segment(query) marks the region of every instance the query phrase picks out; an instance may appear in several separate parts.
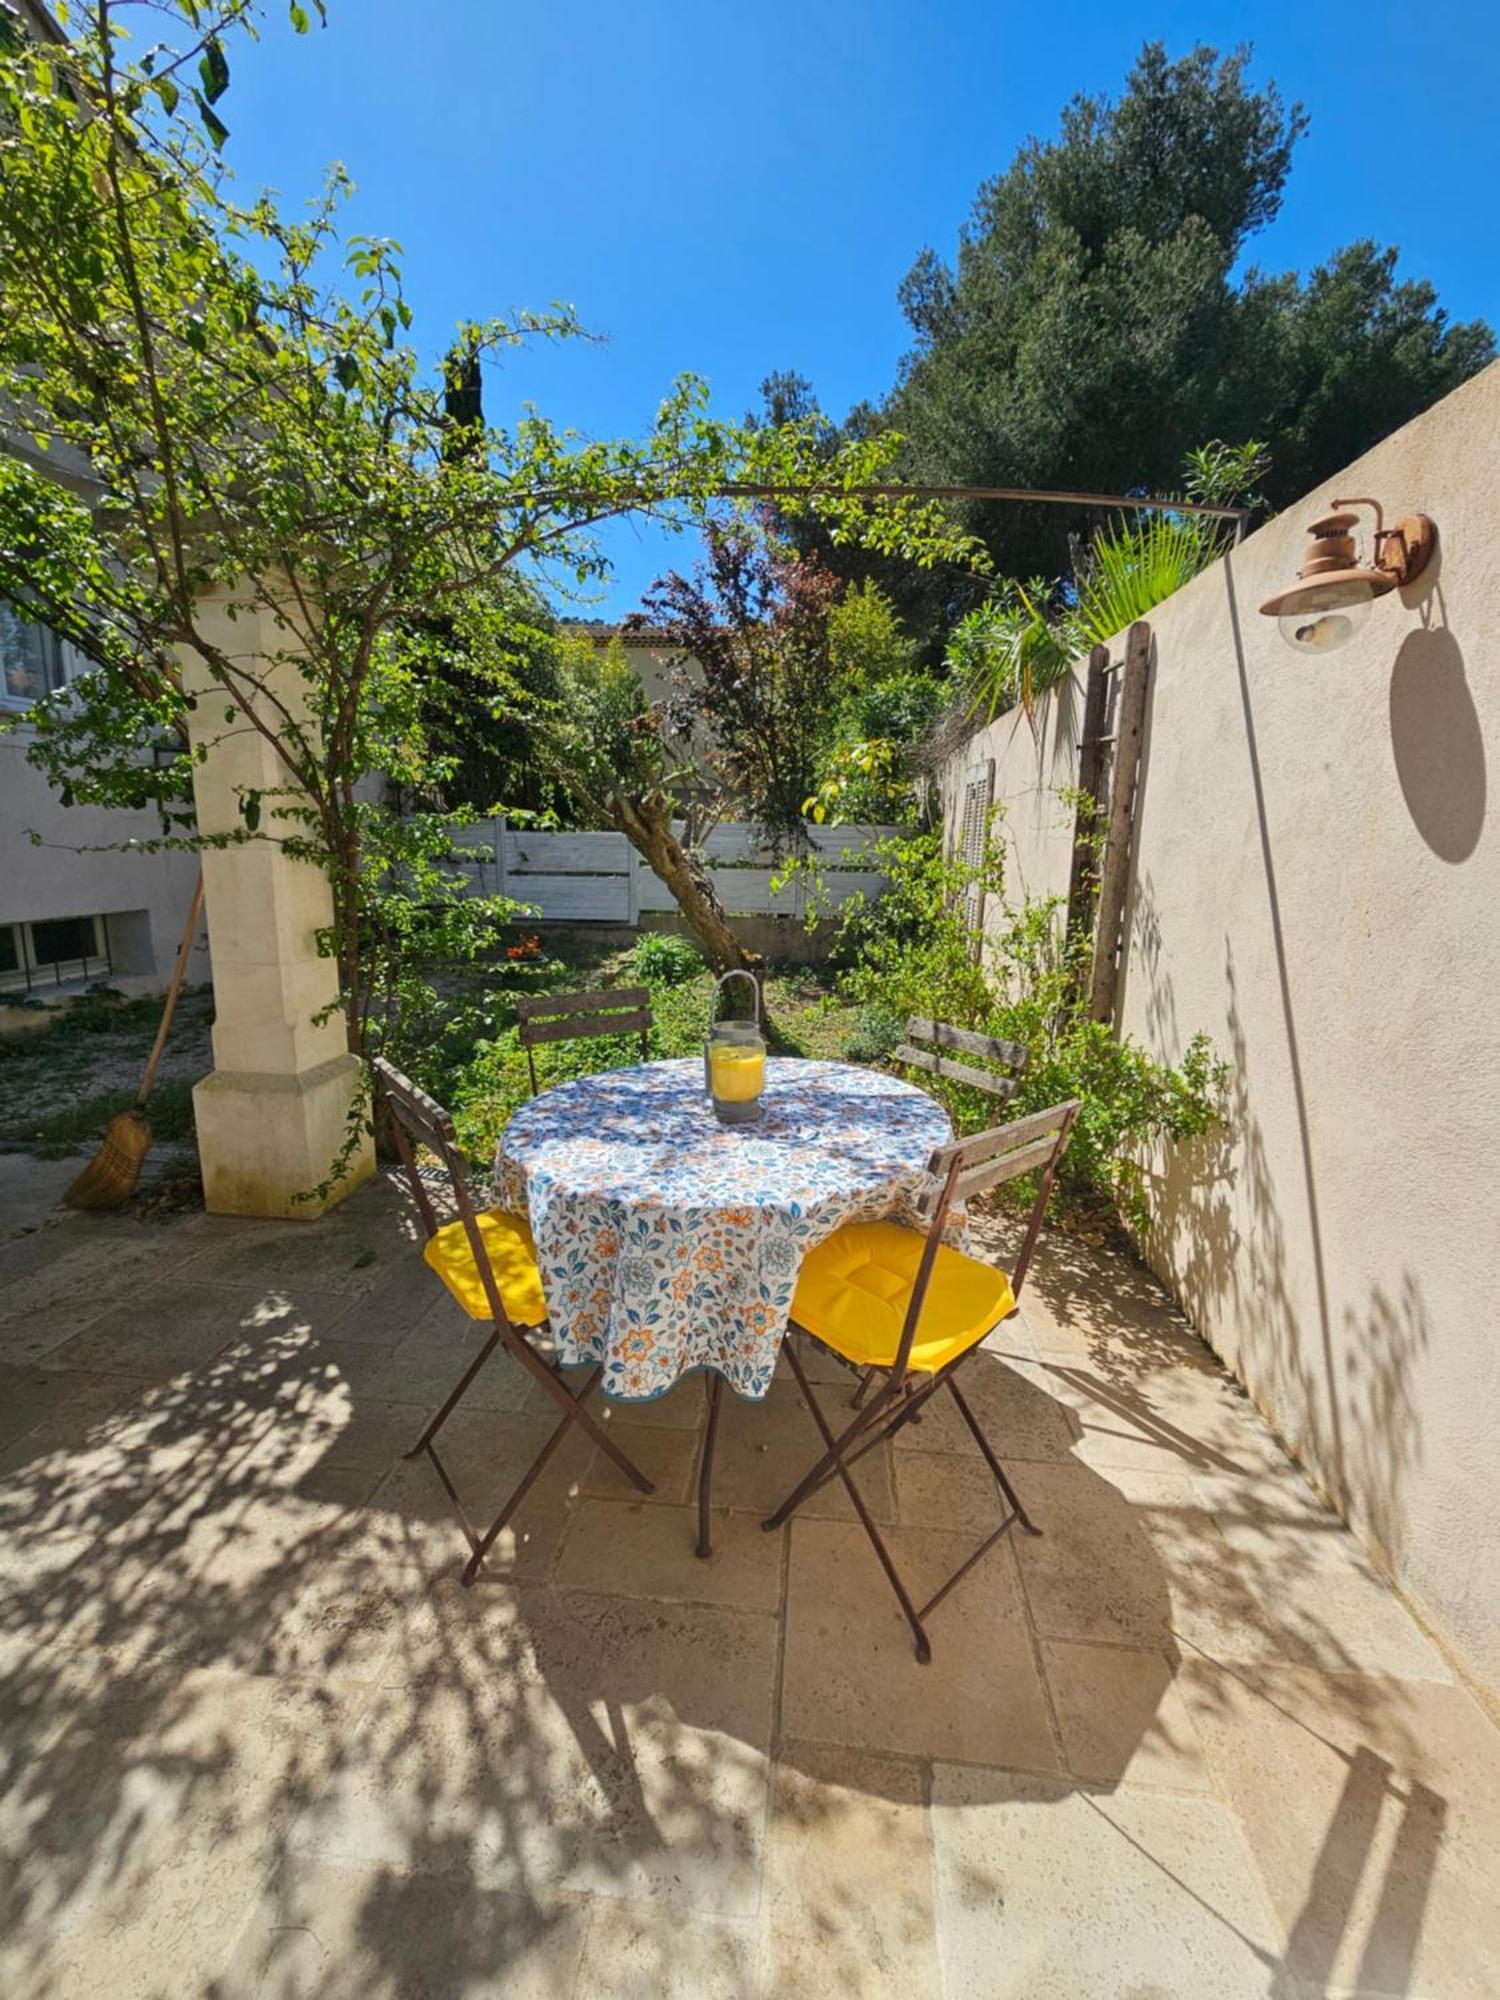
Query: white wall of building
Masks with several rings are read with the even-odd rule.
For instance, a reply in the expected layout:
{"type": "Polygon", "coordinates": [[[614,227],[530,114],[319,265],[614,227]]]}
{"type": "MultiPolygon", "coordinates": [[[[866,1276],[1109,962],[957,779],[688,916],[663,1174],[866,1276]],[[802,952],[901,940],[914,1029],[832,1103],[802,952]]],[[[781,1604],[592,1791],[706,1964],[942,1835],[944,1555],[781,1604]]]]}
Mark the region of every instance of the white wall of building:
{"type": "MultiPolygon", "coordinates": [[[[123,812],[90,807],[67,807],[26,755],[32,733],[23,726],[0,730],[0,925],[31,924],[66,917],[105,917],[114,968],[107,976],[111,985],[131,994],[162,991],[170,974],[198,866],[195,854],[119,851],[131,840],[146,842],[160,835],[159,821],[153,812],[123,812]]],[[[201,937],[187,971],[190,984],[209,979],[208,949],[201,937]]],[[[50,971],[38,974],[34,993],[43,1000],[54,990],[50,971]]]]}

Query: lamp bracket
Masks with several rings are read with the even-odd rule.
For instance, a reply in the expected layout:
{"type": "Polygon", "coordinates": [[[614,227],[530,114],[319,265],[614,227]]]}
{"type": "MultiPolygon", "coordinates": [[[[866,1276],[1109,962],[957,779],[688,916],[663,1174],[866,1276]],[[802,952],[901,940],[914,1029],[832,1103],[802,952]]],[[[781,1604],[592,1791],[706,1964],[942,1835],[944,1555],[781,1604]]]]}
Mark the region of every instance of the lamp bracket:
{"type": "Polygon", "coordinates": [[[1398,587],[1413,583],[1426,566],[1436,545],[1436,527],[1431,518],[1422,513],[1401,517],[1391,529],[1384,526],[1383,508],[1377,500],[1364,497],[1351,497],[1333,502],[1335,508],[1369,507],[1375,516],[1373,565],[1388,575],[1398,587]]]}

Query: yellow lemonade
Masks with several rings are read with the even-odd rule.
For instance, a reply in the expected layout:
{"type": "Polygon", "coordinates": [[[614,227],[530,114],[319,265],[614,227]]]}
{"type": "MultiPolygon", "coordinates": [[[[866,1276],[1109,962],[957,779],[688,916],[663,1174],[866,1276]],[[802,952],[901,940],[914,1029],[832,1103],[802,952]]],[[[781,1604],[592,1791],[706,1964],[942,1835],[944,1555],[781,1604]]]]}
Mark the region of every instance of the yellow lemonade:
{"type": "Polygon", "coordinates": [[[764,1085],[765,1057],[763,1050],[723,1044],[710,1047],[709,1058],[711,1088],[715,1098],[725,1103],[751,1101],[760,1095],[764,1085]]]}

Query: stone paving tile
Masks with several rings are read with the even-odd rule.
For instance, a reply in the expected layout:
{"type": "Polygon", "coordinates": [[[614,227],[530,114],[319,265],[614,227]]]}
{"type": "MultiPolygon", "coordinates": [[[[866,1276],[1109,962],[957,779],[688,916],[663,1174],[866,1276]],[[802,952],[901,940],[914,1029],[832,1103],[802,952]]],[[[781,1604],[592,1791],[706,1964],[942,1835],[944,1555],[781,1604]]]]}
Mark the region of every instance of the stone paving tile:
{"type": "Polygon", "coordinates": [[[60,1198],[82,1168],[81,1156],[47,1161],[22,1153],[0,1153],[0,1243],[29,1236],[54,1217],[60,1198]]]}
{"type": "Polygon", "coordinates": [[[673,1507],[683,1504],[695,1489],[700,1444],[695,1434],[674,1428],[639,1426],[626,1419],[612,1418],[605,1427],[612,1441],[655,1487],[653,1494],[643,1494],[601,1448],[595,1448],[580,1482],[582,1491],[592,1497],[615,1500],[630,1498],[649,1504],[673,1507]]]}
{"type": "Polygon", "coordinates": [[[1025,1502],[1044,1535],[1016,1539],[1022,1574],[1038,1629],[1045,1637],[1120,1644],[1173,1653],[1179,1644],[1196,1646],[1217,1657],[1449,1678],[1450,1670],[1400,1603],[1352,1562],[1342,1567],[1335,1548],[1319,1554],[1319,1567],[1300,1570],[1295,1561],[1257,1561],[1230,1545],[1199,1481],[1072,1465],[1027,1467],[1025,1502]]]}
{"type": "Polygon", "coordinates": [[[1287,1966],[1314,1993],[1354,1990],[1363,1995],[1434,1995],[1440,2000],[1489,2000],[1500,1988],[1500,1734],[1464,1689],[1427,1682],[1335,1674],[1294,1667],[1233,1667],[1190,1657],[1181,1682],[1219,1786],[1238,1818],[1289,1938],[1287,1966]]]}
{"type": "MultiPolygon", "coordinates": [[[[394,1345],[342,1337],[343,1319],[307,1346],[298,1363],[307,1380],[342,1386],[355,1403],[397,1403],[426,1406],[431,1413],[443,1404],[488,1336],[471,1321],[426,1318],[394,1345]]],[[[527,1407],[532,1383],[519,1364],[497,1347],[475,1376],[460,1405],[461,1410],[519,1411],[527,1407]]]]}
{"type": "MultiPolygon", "coordinates": [[[[1073,1449],[1080,1433],[1078,1424],[1030,1364],[983,1351],[964,1364],[956,1382],[1001,1462],[1065,1459],[1073,1449]]],[[[975,1441],[951,1395],[939,1389],[920,1414],[920,1419],[904,1425],[892,1443],[896,1453],[942,1452],[971,1456],[977,1452],[975,1441]]]]}
{"type": "MultiPolygon", "coordinates": [[[[1256,1548],[1223,1524],[1240,1500],[1227,1501],[1217,1483],[1191,1482],[1191,1498],[1161,1492],[1149,1477],[1120,1473],[1118,1484],[1135,1507],[1171,1586],[1174,1629],[1180,1639],[1215,1656],[1247,1661],[1286,1661],[1330,1668],[1450,1679],[1451,1670],[1403,1606],[1357,1555],[1352,1537],[1315,1536],[1311,1552],[1301,1553],[1293,1542],[1275,1553],[1269,1539],[1256,1548]]],[[[1284,1482],[1292,1510],[1301,1512],[1301,1482],[1289,1468],[1284,1482]]]]}
{"type": "Polygon", "coordinates": [[[158,1671],[120,1676],[27,1762],[21,1782],[0,1801],[0,1846],[9,1862],[0,1872],[0,1989],[8,1994],[58,1997],[102,1993],[166,2000],[169,1995],[204,1993],[251,1907],[284,1823],[326,1782],[348,1714],[347,1700],[330,1687],[307,1688],[242,1674],[158,1671]]]}
{"type": "Polygon", "coordinates": [[[1034,1333],[1023,1304],[988,1335],[981,1344],[982,1351],[1004,1358],[1035,1360],[1038,1352],[1034,1333]]]}
{"type": "Polygon", "coordinates": [[[1022,1295],[1021,1310],[1038,1352],[1086,1362],[1113,1378],[1124,1379],[1159,1366],[1219,1372],[1217,1361],[1158,1282],[1140,1266],[1056,1231],[1046,1231],[1039,1240],[1022,1295]]]}
{"type": "Polygon", "coordinates": [[[575,1993],[590,2000],[741,2000],[760,1991],[758,1930],[753,1921],[728,1922],[697,1915],[687,1924],[669,1906],[595,1898],[575,1993]]]}
{"type": "Polygon", "coordinates": [[[1067,1767],[1076,1777],[1108,1785],[1159,1786],[1200,1793],[1212,1789],[1201,1745],[1169,1659],[1162,1653],[1052,1641],[1042,1644],[1043,1665],[1059,1725],[1067,1767]]]}
{"type": "MultiPolygon", "coordinates": [[[[814,1386],[824,1386],[836,1392],[823,1400],[830,1411],[843,1406],[854,1393],[859,1381],[859,1374],[818,1342],[807,1337],[793,1335],[798,1343],[798,1353],[804,1374],[814,1386]],[[840,1390],[847,1392],[842,1399],[836,1393],[840,1390]]],[[[795,1379],[784,1357],[778,1365],[777,1379],[787,1381],[795,1391],[795,1379]]]]}
{"type": "MultiPolygon", "coordinates": [[[[380,1480],[363,1511],[363,1520],[342,1543],[344,1555],[374,1562],[414,1563],[435,1574],[450,1569],[456,1574],[469,1558],[470,1548],[437,1472],[426,1453],[417,1458],[399,1460],[380,1480]]],[[[475,1528],[486,1529],[546,1443],[554,1427],[549,1420],[525,1414],[503,1414],[460,1407],[439,1434],[436,1448],[475,1528]]],[[[493,1579],[511,1576],[539,1579],[549,1575],[595,1449],[575,1428],[557,1450],[486,1555],[485,1574],[493,1579]]]]}
{"type": "Polygon", "coordinates": [[[766,1992],[778,2000],[820,2000],[834,1994],[867,2000],[900,1993],[907,2000],[941,2000],[933,1892],[932,1853],[924,1768],[919,1763],[828,1746],[793,1744],[783,1747],[775,1772],[766,1865],[766,1992]]]}
{"type": "MultiPolygon", "coordinates": [[[[712,1484],[715,1503],[764,1517],[780,1504],[821,1456],[823,1447],[819,1432],[794,1383],[777,1380],[763,1402],[754,1405],[725,1392],[712,1484]]],[[[890,1448],[882,1444],[864,1455],[852,1473],[871,1515],[881,1524],[895,1521],[895,1508],[890,1448]]],[[[834,1478],[802,1505],[798,1518],[856,1521],[857,1517],[841,1481],[834,1478]]],[[[844,1405],[825,1396],[824,1408],[831,1425],[844,1405]]]]}
{"type": "Polygon", "coordinates": [[[1298,1638],[1311,1663],[1332,1668],[1448,1681],[1455,1678],[1451,1667],[1394,1594],[1344,1524],[1315,1498],[1294,1468],[1284,1465],[1279,1476],[1268,1478],[1195,1480],[1195,1492],[1208,1507],[1219,1532],[1234,1551],[1248,1588],[1274,1609],[1277,1620],[1298,1638]]]}
{"type": "Polygon", "coordinates": [[[557,1586],[659,1600],[707,1603],[774,1613],[780,1609],[785,1529],[767,1535],[755,1516],[716,1510],[712,1517],[712,1555],[705,1560],[696,1556],[697,1506],[651,1506],[638,1499],[584,1500],[572,1520],[553,1575],[557,1586]]]}
{"type": "Polygon", "coordinates": [[[258,1648],[251,1648],[246,1663],[256,1673],[285,1675],[323,1682],[368,1682],[376,1680],[421,1601],[397,1573],[365,1563],[334,1562],[318,1566],[288,1602],[280,1616],[270,1618],[258,1648]]]}
{"type": "MultiPolygon", "coordinates": [[[[980,1537],[998,1523],[1007,1509],[996,1482],[971,1440],[968,1453],[898,1451],[894,1454],[897,1514],[903,1527],[931,1528],[980,1537]]],[[[1015,1467],[1014,1481],[1025,1505],[1025,1465],[1015,1467]]]]}
{"type": "Polygon", "coordinates": [[[340,1339],[384,1347],[394,1347],[421,1328],[437,1321],[445,1330],[466,1338],[474,1324],[445,1290],[440,1280],[413,1249],[404,1253],[393,1269],[377,1271],[373,1285],[353,1295],[339,1329],[340,1339]]]}
{"type": "Polygon", "coordinates": [[[441,1587],[407,1628],[333,1782],[299,1822],[292,1841],[296,1852],[336,1862],[463,1875],[483,1889],[515,1894],[538,1880],[556,1889],[658,1900],[720,1918],[752,1918],[759,1899],[777,1623],[759,1614],[534,1590],[482,1581],[471,1591],[441,1587]]]}
{"type": "Polygon", "coordinates": [[[154,1382],[204,1365],[232,1346],[279,1337],[322,1333],[334,1326],[347,1309],[348,1301],[334,1292],[301,1288],[295,1298],[274,1290],[212,1286],[172,1279],[136,1290],[88,1329],[53,1351],[50,1360],[55,1367],[83,1371],[101,1369],[154,1382]]]}
{"type": "Polygon", "coordinates": [[[197,1247],[178,1273],[187,1281],[294,1291],[303,1282],[351,1296],[368,1295],[421,1261],[419,1241],[406,1239],[379,1216],[364,1218],[346,1207],[321,1221],[265,1222],[241,1225],[197,1247]]]}
{"type": "MultiPolygon", "coordinates": [[[[934,1658],[920,1666],[909,1626],[861,1525],[797,1520],[792,1523],[782,1707],[782,1726],[788,1737],[879,1751],[1052,1771],[1060,1766],[1009,1543],[998,1544],[936,1612],[928,1628],[934,1658]]],[[[978,1537],[900,1528],[887,1537],[892,1557],[915,1601],[920,1604],[972,1549],[978,1537]]]]}
{"type": "Polygon", "coordinates": [[[171,1661],[179,1666],[261,1668],[269,1637],[311,1578],[322,1577],[345,1549],[352,1557],[361,1554],[362,1504],[379,1475],[368,1468],[349,1468],[341,1494],[331,1476],[320,1498],[270,1492],[234,1465],[213,1477],[191,1462],[173,1473],[103,1540],[89,1540],[63,1568],[37,1570],[12,1590],[4,1609],[8,1627],[44,1645],[106,1652],[120,1667],[171,1661]]]}
{"type": "Polygon", "coordinates": [[[586,1899],[480,1891],[463,1879],[408,1874],[393,1868],[357,1869],[299,1857],[281,1864],[240,1930],[226,1965],[212,1985],[213,2000],[461,2000],[563,2000],[579,1991],[578,1976],[592,1911],[586,1899]]]}
{"type": "Polygon", "coordinates": [[[56,1444],[44,1430],[25,1438],[0,1453],[0,1540],[35,1542],[76,1535],[97,1536],[125,1522],[152,1498],[198,1486],[199,1478],[191,1470],[195,1454],[191,1446],[164,1447],[148,1442],[129,1450],[113,1444],[88,1445],[56,1444]]]}
{"type": "Polygon", "coordinates": [[[33,1762],[46,1754],[51,1744],[66,1731],[77,1728],[79,1716],[96,1709],[118,1672],[107,1656],[91,1653],[73,1653],[36,1645],[26,1634],[0,1631],[0,1825],[5,1823],[33,1762]]]}
{"type": "Polygon", "coordinates": [[[1274,1980],[1282,1940],[1231,1815],[1215,1800],[1142,1792],[1090,1793],[1070,1781],[939,1766],[934,1771],[932,1819],[936,1865],[939,1943],[948,1995],[985,1995],[987,2000],[1201,2000],[1264,2000],[1289,1990],[1274,1980]]]}
{"type": "Polygon", "coordinates": [[[270,1488],[299,1490],[316,1495],[321,1481],[354,1467],[370,1467],[382,1473],[391,1468],[420,1437],[432,1413],[427,1404],[358,1404],[340,1389],[299,1395],[291,1406],[278,1409],[246,1459],[247,1471],[270,1488]]]}
{"type": "Polygon", "coordinates": [[[175,1233],[132,1222],[76,1217],[0,1247],[0,1361],[22,1365],[48,1355],[108,1313],[129,1302],[142,1285],[161,1281],[184,1267],[191,1251],[175,1233]]]}
{"type": "Polygon", "coordinates": [[[49,1436],[68,1441],[80,1441],[91,1426],[132,1398],[139,1385],[131,1376],[106,1373],[86,1377],[44,1365],[15,1366],[0,1363],[0,1449],[45,1426],[49,1436]]]}
{"type": "Polygon", "coordinates": [[[19,1530],[0,1535],[0,1630],[34,1645],[52,1626],[48,1607],[55,1596],[68,1592],[70,1573],[97,1554],[97,1536],[82,1532],[64,1534],[47,1528],[39,1531],[19,1530]]]}
{"type": "MultiPolygon", "coordinates": [[[[591,1402],[597,1413],[608,1413],[611,1418],[627,1422],[634,1427],[666,1428],[683,1431],[697,1431],[702,1425],[705,1407],[703,1378],[695,1375],[684,1379],[664,1394],[650,1399],[631,1401],[596,1396],[591,1402]]],[[[565,1370],[565,1376],[575,1393],[590,1371],[586,1369],[565,1370]]],[[[538,1407],[547,1392],[534,1384],[532,1394],[538,1407]]]]}
{"type": "Polygon", "coordinates": [[[1260,1416],[1226,1376],[1215,1370],[1158,1367],[1121,1382],[1090,1366],[1045,1353],[1035,1365],[1020,1364],[1018,1370],[1065,1411],[1073,1430],[1072,1456],[1104,1468],[1183,1474],[1255,1474],[1275,1472],[1285,1466],[1285,1458],[1260,1416]]]}
{"type": "MultiPolygon", "coordinates": [[[[1029,1515],[1043,1531],[1039,1536],[1018,1535],[1013,1539],[1029,1604],[1039,1632],[1046,1638],[1119,1644],[1153,1650],[1172,1649],[1174,1604],[1168,1574],[1154,1546],[1143,1513],[1114,1482],[1095,1469],[1071,1462],[1053,1465],[1036,1463],[1025,1467],[1024,1496],[1029,1515]]],[[[1158,1516],[1173,1504],[1194,1506],[1191,1481],[1152,1476],[1147,1483],[1158,1516]]],[[[1192,1587],[1215,1590],[1219,1564],[1214,1560],[1192,1587]]]]}

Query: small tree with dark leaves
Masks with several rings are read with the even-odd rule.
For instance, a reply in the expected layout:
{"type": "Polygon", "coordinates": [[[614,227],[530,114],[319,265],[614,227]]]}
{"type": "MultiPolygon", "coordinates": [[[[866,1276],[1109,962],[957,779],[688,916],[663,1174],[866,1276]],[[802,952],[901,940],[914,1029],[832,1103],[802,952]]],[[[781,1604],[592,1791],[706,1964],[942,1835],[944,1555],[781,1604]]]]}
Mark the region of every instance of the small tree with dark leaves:
{"type": "Polygon", "coordinates": [[[689,578],[674,572],[657,581],[643,598],[645,614],[679,653],[672,708],[678,733],[704,741],[721,811],[733,809],[753,823],[778,859],[806,850],[805,807],[817,784],[821,760],[851,667],[834,644],[831,619],[846,586],[814,556],[804,556],[769,532],[765,522],[716,518],[705,526],[705,557],[689,578]]]}

